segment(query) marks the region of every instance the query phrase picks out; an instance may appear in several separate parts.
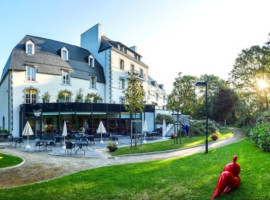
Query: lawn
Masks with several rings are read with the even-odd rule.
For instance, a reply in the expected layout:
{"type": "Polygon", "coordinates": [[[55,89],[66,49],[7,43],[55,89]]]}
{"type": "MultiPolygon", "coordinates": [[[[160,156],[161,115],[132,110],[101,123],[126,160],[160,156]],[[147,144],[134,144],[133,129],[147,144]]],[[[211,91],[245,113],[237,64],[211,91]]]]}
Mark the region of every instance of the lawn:
{"type": "Polygon", "coordinates": [[[222,195],[221,199],[270,199],[270,186],[269,182],[270,178],[270,158],[269,153],[264,153],[248,139],[231,145],[212,150],[207,154],[202,153],[182,158],[123,165],[105,167],[81,172],[46,182],[19,187],[0,190],[0,199],[25,199],[29,200],[34,199],[48,199],[52,200],[73,199],[124,199],[122,200],[130,199],[134,200],[141,199],[145,200],[150,199],[164,199],[168,200],[173,199],[210,199],[215,189],[216,183],[220,174],[227,163],[231,162],[233,155],[238,155],[238,162],[241,167],[241,181],[240,188],[226,195],[222,195]]]}
{"type": "MultiPolygon", "coordinates": [[[[144,153],[148,152],[163,151],[168,150],[177,149],[185,147],[189,147],[198,145],[206,143],[205,142],[205,136],[196,136],[191,138],[184,136],[186,137],[182,137],[181,142],[181,144],[174,144],[174,140],[172,139],[166,141],[143,144],[141,147],[139,144],[137,148],[123,147],[119,148],[116,152],[111,153],[112,156],[127,154],[144,153]]],[[[221,134],[220,140],[233,136],[232,129],[226,128],[222,128],[220,132],[221,134]]],[[[212,140],[209,135],[209,141],[213,141],[212,140]]]]}
{"type": "Polygon", "coordinates": [[[0,160],[0,168],[3,168],[13,166],[18,164],[22,162],[23,160],[21,158],[5,154],[0,153],[0,157],[3,157],[0,160]]]}

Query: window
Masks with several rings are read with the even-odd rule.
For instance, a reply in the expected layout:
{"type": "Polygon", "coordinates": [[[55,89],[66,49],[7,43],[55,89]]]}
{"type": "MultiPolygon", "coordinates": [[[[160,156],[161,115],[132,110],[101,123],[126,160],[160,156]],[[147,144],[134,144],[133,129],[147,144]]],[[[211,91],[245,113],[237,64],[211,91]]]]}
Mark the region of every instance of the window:
{"type": "Polygon", "coordinates": [[[131,72],[135,72],[135,68],[133,64],[131,64],[131,72]]]}
{"type": "Polygon", "coordinates": [[[92,55],[90,55],[89,58],[88,62],[89,66],[94,67],[94,59],[92,55]]]}
{"type": "Polygon", "coordinates": [[[159,96],[157,92],[156,94],[156,101],[160,100],[159,99],[159,96]]]}
{"type": "Polygon", "coordinates": [[[121,59],[120,62],[120,69],[123,70],[124,70],[124,60],[121,59]]]}
{"type": "Polygon", "coordinates": [[[67,71],[62,71],[63,84],[71,85],[70,84],[70,73],[67,71]]]}
{"type": "Polygon", "coordinates": [[[29,55],[33,55],[34,53],[34,43],[30,40],[26,42],[26,48],[25,49],[27,54],[29,55]]]}
{"type": "Polygon", "coordinates": [[[71,93],[66,91],[64,92],[63,93],[65,97],[65,102],[70,102],[71,100],[71,93]]]}
{"type": "Polygon", "coordinates": [[[90,88],[94,88],[95,90],[96,86],[96,76],[90,76],[90,88]]]}
{"type": "Polygon", "coordinates": [[[124,104],[125,102],[125,98],[124,97],[120,97],[120,104],[124,104]]]}
{"type": "Polygon", "coordinates": [[[35,89],[28,89],[26,90],[25,91],[25,102],[28,104],[32,103],[33,104],[37,103],[36,102],[36,95],[37,93],[35,89]]]}
{"type": "Polygon", "coordinates": [[[120,79],[120,89],[123,89],[124,91],[125,87],[125,79],[121,78],[120,79]]]}
{"type": "Polygon", "coordinates": [[[36,81],[36,68],[33,66],[26,66],[26,80],[29,81],[36,81]]]}
{"type": "Polygon", "coordinates": [[[65,47],[64,46],[61,50],[61,58],[66,61],[68,60],[68,49],[65,47]]]}
{"type": "Polygon", "coordinates": [[[140,78],[143,78],[143,69],[140,69],[140,78]]]}

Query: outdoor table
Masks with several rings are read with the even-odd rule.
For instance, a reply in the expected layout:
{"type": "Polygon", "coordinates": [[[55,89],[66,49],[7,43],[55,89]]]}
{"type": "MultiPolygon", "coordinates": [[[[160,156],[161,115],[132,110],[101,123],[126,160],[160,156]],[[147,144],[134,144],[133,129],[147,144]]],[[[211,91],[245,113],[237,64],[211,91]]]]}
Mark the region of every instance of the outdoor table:
{"type": "Polygon", "coordinates": [[[44,150],[46,149],[47,151],[47,146],[50,146],[48,145],[52,146],[54,144],[54,140],[48,139],[41,139],[43,140],[39,140],[42,144],[43,142],[44,150]]]}
{"type": "Polygon", "coordinates": [[[83,146],[87,146],[88,144],[88,142],[86,141],[78,141],[74,143],[79,146],[78,147],[78,148],[75,153],[76,153],[76,155],[79,150],[84,151],[84,155],[85,153],[85,149],[83,149],[83,146]]]}
{"type": "Polygon", "coordinates": [[[111,134],[110,136],[110,140],[114,141],[118,141],[118,135],[114,134],[111,134]]]}
{"type": "Polygon", "coordinates": [[[12,139],[15,144],[16,148],[18,143],[19,144],[23,143],[23,141],[22,137],[13,137],[12,139]]]}
{"type": "Polygon", "coordinates": [[[55,143],[60,142],[60,145],[62,145],[62,141],[64,137],[61,135],[56,135],[58,136],[54,136],[55,140],[55,143]]]}

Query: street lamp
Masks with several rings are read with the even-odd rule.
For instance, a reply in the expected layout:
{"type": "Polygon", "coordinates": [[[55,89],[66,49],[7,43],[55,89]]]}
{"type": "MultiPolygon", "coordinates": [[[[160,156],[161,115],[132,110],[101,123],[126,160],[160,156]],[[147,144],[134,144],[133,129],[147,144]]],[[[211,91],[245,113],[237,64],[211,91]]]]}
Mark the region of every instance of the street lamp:
{"type": "Polygon", "coordinates": [[[206,136],[205,149],[205,153],[208,153],[208,102],[207,89],[208,91],[207,81],[203,81],[205,82],[198,82],[194,85],[199,86],[205,86],[205,101],[206,117],[206,136]]]}

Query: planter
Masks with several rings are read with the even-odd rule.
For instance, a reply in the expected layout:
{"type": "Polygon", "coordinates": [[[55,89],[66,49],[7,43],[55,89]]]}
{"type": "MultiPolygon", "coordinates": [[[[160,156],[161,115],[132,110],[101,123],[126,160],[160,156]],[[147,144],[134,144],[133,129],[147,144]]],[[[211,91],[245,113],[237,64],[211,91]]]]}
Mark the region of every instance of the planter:
{"type": "Polygon", "coordinates": [[[79,99],[75,102],[82,103],[83,103],[83,99],[79,99]]]}
{"type": "Polygon", "coordinates": [[[49,103],[49,99],[45,99],[44,98],[43,103],[49,103]]]}
{"type": "Polygon", "coordinates": [[[106,147],[108,148],[110,152],[114,152],[119,148],[115,147],[106,147]]]}
{"type": "Polygon", "coordinates": [[[212,137],[212,141],[215,141],[219,138],[216,136],[212,136],[211,139],[212,137]]]}
{"type": "Polygon", "coordinates": [[[60,103],[64,103],[66,101],[63,99],[58,99],[57,102],[60,103]]]}

